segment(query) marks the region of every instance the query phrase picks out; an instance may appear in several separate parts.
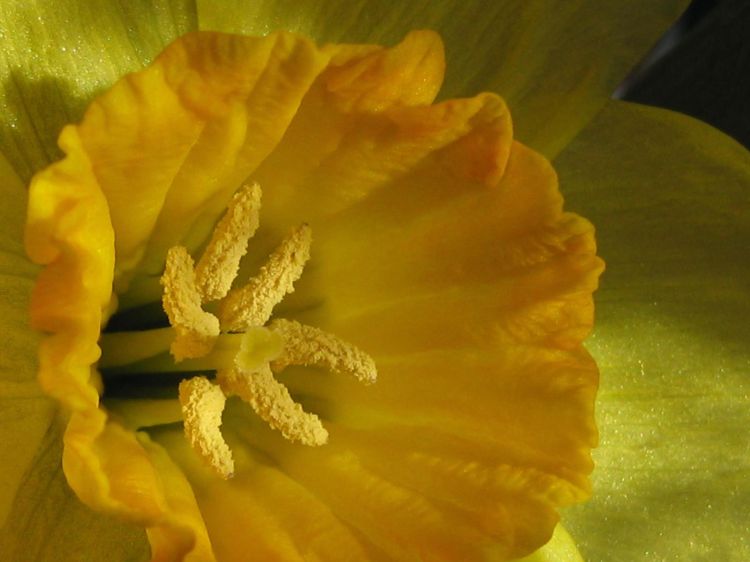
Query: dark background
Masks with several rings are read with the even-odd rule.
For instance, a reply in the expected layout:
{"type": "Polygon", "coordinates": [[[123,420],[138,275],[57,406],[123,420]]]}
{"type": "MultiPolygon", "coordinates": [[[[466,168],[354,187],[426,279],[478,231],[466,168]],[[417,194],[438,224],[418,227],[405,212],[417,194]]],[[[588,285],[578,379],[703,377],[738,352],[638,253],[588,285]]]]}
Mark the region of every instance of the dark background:
{"type": "Polygon", "coordinates": [[[687,11],[616,91],[615,97],[644,104],[667,108],[696,117],[723,131],[750,149],[750,0],[694,0],[687,11]]]}

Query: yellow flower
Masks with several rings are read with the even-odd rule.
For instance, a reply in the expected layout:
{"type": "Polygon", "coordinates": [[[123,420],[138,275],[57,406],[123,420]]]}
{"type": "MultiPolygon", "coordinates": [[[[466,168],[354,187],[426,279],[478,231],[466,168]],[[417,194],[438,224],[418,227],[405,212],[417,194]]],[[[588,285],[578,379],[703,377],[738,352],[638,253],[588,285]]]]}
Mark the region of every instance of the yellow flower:
{"type": "Polygon", "coordinates": [[[65,127],[58,142],[67,157],[35,175],[30,185],[26,248],[33,261],[44,265],[31,300],[32,326],[48,334],[40,346],[40,384],[69,411],[62,465],[72,489],[89,506],[145,525],[155,560],[217,560],[318,558],[323,560],[428,557],[438,560],[514,559],[530,553],[548,542],[557,520],[556,508],[588,497],[589,450],[596,442],[592,405],[599,372],[580,344],[592,325],[592,296],[601,268],[589,222],[563,211],[555,176],[546,160],[513,140],[509,112],[500,97],[489,94],[431,105],[443,78],[443,44],[434,32],[413,32],[391,50],[361,45],[315,45],[285,32],[258,38],[204,32],[186,35],[168,47],[146,70],[127,76],[90,105],[80,125],[65,127]],[[231,286],[247,246],[247,271],[256,272],[245,288],[231,286]],[[162,305],[172,327],[138,332],[158,320],[162,305]],[[170,372],[184,376],[178,392],[170,372]],[[321,366],[329,373],[288,367],[321,366]]]}
{"type": "MultiPolygon", "coordinates": [[[[666,386],[666,382],[672,380],[659,371],[662,358],[649,340],[654,333],[663,336],[657,340],[675,344],[676,351],[672,350],[670,361],[673,357],[687,357],[684,350],[695,347],[695,353],[705,357],[711,357],[710,348],[695,346],[695,342],[704,346],[710,345],[704,338],[694,336],[689,332],[685,336],[681,326],[678,329],[682,340],[674,338],[676,332],[671,331],[671,326],[664,322],[665,317],[650,309],[635,308],[632,311],[628,307],[640,301],[627,291],[633,290],[633,281],[637,277],[628,271],[634,259],[628,251],[633,240],[633,232],[653,232],[653,217],[660,217],[658,208],[639,220],[628,221],[628,215],[622,216],[619,211],[623,208],[614,204],[609,217],[607,205],[612,202],[613,194],[602,188],[613,182],[632,188],[632,186],[644,186],[644,189],[653,184],[649,183],[649,174],[643,174],[644,170],[658,169],[656,165],[660,161],[672,161],[675,155],[685,154],[690,145],[687,142],[678,147],[680,149],[673,153],[669,147],[675,146],[675,134],[694,135],[695,139],[709,138],[713,147],[710,154],[694,150],[687,165],[683,162],[684,176],[680,177],[677,184],[681,188],[695,191],[694,187],[700,185],[701,173],[705,179],[705,169],[712,169],[704,164],[710,162],[712,166],[720,161],[723,177],[731,177],[737,186],[747,185],[747,155],[721,136],[709,129],[659,111],[647,111],[636,108],[620,107],[617,103],[609,108],[596,119],[594,125],[586,129],[576,141],[564,151],[557,163],[563,179],[563,185],[569,185],[567,191],[576,202],[578,208],[589,208],[589,214],[600,218],[599,221],[604,232],[605,255],[608,247],[610,252],[619,258],[619,277],[614,278],[620,282],[611,289],[615,298],[604,299],[603,332],[593,342],[603,365],[612,373],[613,379],[628,381],[622,378],[629,372],[619,370],[619,364],[628,368],[630,362],[642,361],[643,372],[656,374],[659,381],[666,386]],[[662,136],[654,136],[652,131],[647,139],[638,143],[638,148],[646,147],[639,159],[623,158],[623,155],[633,155],[632,138],[640,139],[653,122],[663,129],[662,136]],[[616,159],[613,161],[609,147],[616,147],[616,159]],[[643,353],[631,357],[633,346],[643,353]],[[621,300],[624,304],[618,304],[617,295],[624,294],[621,300]],[[628,133],[621,139],[618,132],[626,131],[628,133]],[[621,342],[621,348],[627,350],[623,353],[617,344],[621,342]],[[618,318],[628,319],[627,322],[618,321],[618,318]]],[[[14,463],[8,463],[8,478],[4,478],[4,510],[6,515],[6,533],[3,538],[4,551],[22,552],[18,548],[24,548],[24,542],[18,540],[23,535],[37,549],[30,557],[42,559],[44,556],[54,555],[55,544],[76,548],[76,545],[85,551],[92,551],[86,547],[97,542],[101,546],[110,540],[111,542],[117,541],[117,552],[122,552],[124,557],[138,552],[138,543],[129,549],[125,537],[132,536],[123,530],[113,531],[113,526],[97,521],[76,507],[63,507],[77,505],[70,502],[70,497],[63,493],[64,488],[54,488],[60,484],[59,477],[55,479],[57,429],[58,425],[50,425],[52,410],[48,403],[34,395],[28,384],[23,382],[31,369],[22,359],[31,355],[28,353],[34,342],[29,342],[27,337],[18,335],[19,342],[10,341],[8,348],[17,354],[9,355],[10,358],[18,357],[17,362],[22,367],[17,370],[18,383],[8,384],[3,387],[5,396],[16,398],[11,402],[13,410],[5,430],[13,439],[14,449],[19,449],[19,459],[14,463]],[[38,526],[35,524],[44,518],[48,509],[64,513],[63,522],[57,525],[38,526]],[[82,520],[104,532],[104,536],[96,536],[95,533],[78,533],[82,520]],[[33,535],[34,530],[44,535],[33,535]],[[65,541],[56,543],[56,537],[65,541]],[[54,485],[44,485],[47,480],[54,485]],[[41,495],[45,496],[45,501],[41,501],[41,495]],[[65,528],[76,532],[66,532],[65,528]],[[25,400],[18,399],[25,396],[25,400]]],[[[497,35],[507,42],[502,44],[510,55],[508,55],[508,66],[500,65],[508,74],[521,76],[521,80],[508,79],[502,75],[505,85],[499,88],[511,102],[511,104],[519,108],[514,114],[516,123],[521,123],[518,136],[550,155],[569,145],[568,140],[574,136],[603,102],[601,97],[602,86],[613,79],[608,72],[597,70],[598,67],[591,65],[590,70],[582,70],[582,66],[559,64],[559,58],[545,58],[543,55],[535,61],[529,61],[524,55],[528,51],[522,46],[533,43],[534,37],[543,37],[542,42],[555,40],[555,34],[550,32],[558,29],[553,21],[564,21],[563,13],[544,21],[539,14],[534,14],[534,6],[520,12],[513,12],[511,4],[499,3],[498,10],[506,9],[505,20],[498,17],[493,21],[494,13],[479,21],[492,23],[511,20],[518,30],[518,35],[504,34],[498,29],[497,35]],[[557,80],[559,90],[566,90],[565,84],[581,84],[581,78],[585,78],[586,88],[569,88],[570,96],[564,96],[559,91],[552,97],[556,103],[545,102],[545,95],[550,99],[549,90],[544,91],[557,80]],[[529,29],[517,24],[518,20],[524,21],[524,18],[539,25],[535,30],[537,34],[528,34],[529,29]],[[538,78],[524,69],[528,67],[553,77],[550,82],[538,78]],[[515,16],[524,16],[517,19],[507,18],[509,12],[515,16]],[[546,22],[546,29],[540,25],[546,22]],[[513,59],[513,53],[520,53],[513,59]],[[544,123],[545,127],[540,127],[539,123],[544,123]],[[518,63],[512,64],[515,59],[518,63]]],[[[489,61],[457,65],[465,75],[486,75],[489,67],[494,66],[494,62],[482,56],[473,42],[486,46],[485,49],[498,48],[498,45],[488,40],[479,32],[469,37],[450,32],[452,25],[473,16],[471,3],[465,9],[467,12],[434,17],[434,22],[443,24],[430,26],[441,28],[441,31],[448,31],[446,34],[450,45],[457,47],[459,38],[467,46],[457,57],[466,56],[465,53],[470,53],[481,61],[489,61]]],[[[605,518],[615,513],[623,497],[627,500],[626,492],[618,496],[616,487],[609,487],[605,478],[604,504],[611,509],[609,512],[593,504],[595,512],[605,517],[596,517],[598,525],[607,525],[607,534],[597,536],[596,525],[587,524],[585,516],[579,517],[578,522],[572,521],[579,532],[576,534],[578,539],[596,547],[602,537],[616,535],[619,552],[626,558],[631,551],[626,543],[623,544],[622,531],[616,527],[613,530],[605,518]]],[[[660,484],[666,483],[662,475],[664,472],[653,469],[662,467],[667,460],[682,462],[685,467],[685,460],[673,454],[671,460],[660,456],[645,465],[652,470],[630,471],[624,478],[617,477],[611,467],[612,451],[618,451],[611,445],[602,451],[601,456],[606,471],[601,478],[609,477],[612,486],[619,485],[620,482],[626,482],[632,486],[626,490],[637,495],[642,488],[638,484],[648,483],[649,479],[656,479],[660,484]]],[[[633,425],[612,423],[613,418],[616,423],[638,418],[632,412],[649,413],[648,404],[642,410],[638,404],[634,408],[632,402],[617,402],[618,396],[611,397],[609,402],[604,403],[607,425],[605,425],[605,445],[607,444],[607,427],[615,428],[610,435],[616,434],[624,439],[625,446],[638,443],[637,429],[632,432],[629,429],[633,425]]],[[[48,157],[43,154],[45,148],[49,148],[49,138],[42,138],[38,144],[31,137],[18,137],[11,134],[4,138],[31,140],[28,147],[13,146],[13,143],[3,143],[16,170],[23,176],[38,168],[48,157]]],[[[250,17],[249,21],[258,23],[259,21],[274,21],[275,13],[262,13],[262,19],[258,19],[258,13],[231,13],[231,18],[223,22],[213,18],[210,8],[201,4],[199,14],[202,14],[201,20],[212,27],[223,26],[228,22],[243,29],[249,22],[241,16],[250,17]]],[[[267,479],[267,486],[261,487],[263,498],[254,498],[250,506],[243,504],[238,509],[252,510],[254,505],[285,497],[289,490],[277,485],[276,473],[258,471],[257,477],[267,479]]],[[[712,246],[700,239],[691,241],[686,245],[668,228],[663,231],[663,239],[673,244],[667,247],[672,251],[672,255],[681,255],[680,252],[693,251],[687,255],[701,258],[701,251],[712,246]]],[[[142,463],[144,470],[138,479],[124,483],[135,487],[125,488],[125,496],[132,505],[134,491],[136,500],[144,500],[137,508],[149,508],[149,502],[156,497],[149,493],[142,496],[137,494],[145,489],[141,487],[150,485],[148,463],[142,463]]],[[[182,450],[182,466],[190,468],[193,451],[187,447],[179,432],[170,436],[168,432],[161,432],[157,438],[170,443],[172,455],[179,459],[182,450]]],[[[659,269],[660,259],[648,253],[650,249],[641,243],[637,249],[649,257],[646,263],[655,265],[649,272],[655,272],[656,282],[661,283],[663,279],[675,285],[674,271],[666,264],[663,269],[659,269]]],[[[373,387],[359,389],[358,387],[348,387],[346,393],[332,389],[337,398],[350,396],[363,404],[375,399],[371,397],[372,392],[383,394],[381,381],[373,387]]],[[[7,271],[17,275],[30,274],[28,264],[18,263],[18,244],[9,243],[7,271]]],[[[194,485],[198,491],[202,482],[206,489],[222,491],[222,484],[212,474],[210,479],[202,480],[200,464],[193,471],[194,485]]],[[[210,494],[204,499],[204,506],[214,500],[213,509],[220,512],[238,501],[238,494],[223,494],[219,499],[213,500],[210,494]]],[[[732,228],[740,222],[724,221],[721,224],[727,224],[727,230],[712,229],[710,220],[701,232],[706,233],[711,240],[723,239],[727,233],[732,234],[732,228]]],[[[10,282],[5,290],[9,292],[8,302],[23,302],[29,283],[19,279],[14,293],[10,282]]],[[[101,483],[96,480],[78,482],[79,492],[89,486],[90,498],[92,501],[101,501],[101,483]]],[[[430,23],[418,21],[420,15],[408,10],[396,12],[408,27],[423,26],[430,23]]],[[[100,283],[100,293],[97,295],[96,291],[88,292],[83,297],[99,298],[102,303],[107,300],[105,294],[108,280],[104,278],[94,278],[94,288],[100,283]]],[[[132,471],[137,463],[139,451],[137,447],[129,449],[136,454],[135,459],[130,458],[122,465],[113,459],[110,468],[116,471],[124,466],[132,471]]],[[[313,28],[306,30],[320,37],[320,29],[313,29],[320,20],[316,17],[314,8],[301,25],[307,25],[308,21],[313,28]]],[[[288,446],[281,440],[278,445],[285,450],[293,451],[291,454],[305,456],[317,455],[317,452],[299,451],[299,446],[288,446]]],[[[52,135],[44,126],[48,112],[40,112],[34,122],[45,135],[52,135]]],[[[169,471],[168,459],[166,459],[153,447],[148,442],[139,444],[146,447],[157,457],[152,462],[164,461],[164,466],[169,471]]],[[[86,385],[79,389],[64,393],[64,399],[77,400],[79,390],[93,398],[86,385]]],[[[11,209],[8,211],[8,221],[3,222],[4,227],[15,227],[15,236],[17,236],[18,221],[11,220],[18,215],[11,209]]],[[[647,432],[647,438],[657,439],[666,433],[658,433],[659,424],[655,421],[647,432]]],[[[75,433],[72,429],[67,432],[75,437],[87,434],[87,432],[92,427],[90,419],[76,429],[80,429],[81,433],[75,433]]],[[[74,89],[81,88],[84,92],[92,85],[86,84],[87,80],[78,80],[71,89],[73,95],[82,93],[74,89]]],[[[459,84],[455,78],[448,80],[448,93],[466,86],[466,82],[459,84]]],[[[287,518],[292,515],[288,511],[273,511],[274,520],[290,521],[287,518]]],[[[677,483],[677,486],[686,485],[692,480],[690,474],[671,479],[677,483]]],[[[320,317],[309,323],[329,327],[332,318],[320,317]]],[[[122,442],[122,439],[129,439],[127,435],[115,429],[107,435],[122,442]]],[[[255,437],[265,435],[270,439],[274,434],[258,425],[255,437]]],[[[625,460],[625,467],[632,467],[640,465],[625,455],[615,460],[625,460]]],[[[678,544],[684,531],[678,527],[671,529],[676,538],[671,539],[678,544]]],[[[21,324],[19,313],[6,319],[12,326],[21,324]]],[[[696,473],[711,475],[712,463],[707,462],[699,466],[705,467],[703,472],[697,471],[696,473]]],[[[169,545],[181,545],[182,536],[169,536],[169,545]]],[[[352,243],[348,253],[357,257],[363,256],[361,251],[352,243]]],[[[732,460],[731,451],[738,451],[731,448],[719,451],[726,460],[732,460]]],[[[675,401],[675,406],[668,411],[679,414],[684,401],[675,401]]],[[[257,525],[273,524],[268,518],[253,518],[257,525]]],[[[258,4],[260,11],[269,10],[273,12],[277,5],[258,4]]],[[[120,447],[113,447],[110,451],[117,455],[126,455],[128,452],[120,447]]],[[[627,66],[627,57],[615,58],[615,65],[627,66]]],[[[136,57],[147,59],[156,49],[146,54],[135,49],[136,57]]],[[[180,512],[189,515],[177,523],[190,523],[190,508],[180,512]]],[[[280,540],[272,542],[276,548],[284,548],[280,535],[272,535],[280,540]]],[[[713,302],[721,299],[722,295],[709,295],[705,302],[713,302]]],[[[128,29],[137,44],[138,33],[133,33],[132,21],[129,21],[128,29]]],[[[643,505],[652,513],[659,512],[647,500],[643,505]]],[[[168,479],[173,490],[174,483],[179,482],[179,473],[168,479]]],[[[721,312],[722,318],[732,318],[736,311],[721,312]]],[[[92,257],[107,260],[107,253],[95,253],[92,257]]],[[[675,521],[681,520],[679,515],[668,514],[669,516],[661,520],[670,521],[672,516],[675,521]]],[[[91,218],[100,220],[108,215],[95,212],[91,218]]],[[[403,401],[416,400],[417,405],[421,396],[406,396],[403,401]]],[[[381,339],[386,344],[399,345],[401,342],[389,339],[381,339]]],[[[376,329],[372,325],[358,326],[366,332],[376,329]]],[[[596,51],[597,56],[608,57],[606,49],[596,51]]],[[[686,213],[688,224],[694,222],[701,226],[701,222],[693,221],[693,217],[686,213]]],[[[647,455],[660,450],[655,446],[646,450],[647,455]]],[[[311,281],[316,281],[315,275],[325,275],[325,271],[316,273],[314,269],[311,281]]],[[[282,217],[284,209],[269,209],[282,217]]],[[[617,10],[610,8],[614,12],[601,16],[601,21],[607,22],[607,17],[617,10]]],[[[365,279],[377,288],[378,279],[365,279]]],[[[34,78],[37,68],[30,69],[28,76],[34,78]]],[[[324,10],[323,15],[330,17],[331,6],[324,10]]],[[[89,359],[85,356],[91,350],[82,349],[84,361],[89,359]]],[[[335,33],[328,33],[326,39],[336,39],[335,33]]],[[[600,32],[607,37],[607,26],[605,25],[600,32]]],[[[264,220],[266,208],[261,209],[261,221],[264,220]]],[[[743,354],[737,352],[734,357],[741,361],[743,354]]],[[[302,465],[295,465],[293,462],[291,471],[296,466],[298,474],[302,465]]],[[[382,251],[382,249],[367,247],[367,251],[382,251]]],[[[296,294],[305,297],[302,286],[296,294]]],[[[680,308],[673,308],[669,312],[676,315],[680,308]]],[[[665,179],[663,175],[658,179],[669,184],[669,178],[665,179]]],[[[378,357],[378,350],[366,350],[378,357]]],[[[240,419],[247,421],[250,418],[243,413],[240,419]]],[[[667,223],[668,226],[680,225],[677,221],[667,223]]],[[[99,243],[106,244],[106,238],[98,238],[99,243]]],[[[636,369],[633,376],[637,377],[642,370],[636,369]]],[[[728,403],[720,398],[714,404],[728,403]]],[[[725,525],[733,525],[736,521],[722,522],[725,525]]],[[[616,384],[624,384],[619,382],[610,382],[610,389],[616,384]]],[[[279,505],[285,505],[278,501],[272,502],[277,508],[279,505]]],[[[73,311],[73,316],[80,315],[81,310],[73,311]]],[[[176,500],[174,496],[166,498],[167,502],[176,500]]],[[[346,286],[342,286],[342,294],[346,296],[346,286]]],[[[352,330],[352,339],[360,332],[352,330]]],[[[313,476],[302,474],[301,479],[310,478],[313,476]]],[[[73,472],[81,466],[73,465],[71,469],[73,472]]],[[[418,485],[429,485],[429,482],[417,482],[418,485]]],[[[164,16],[158,9],[155,12],[157,16],[164,16]]],[[[3,177],[11,177],[10,169],[3,177]]],[[[122,490],[114,490],[114,498],[122,490]]],[[[379,26],[378,29],[390,29],[388,26],[379,26]]],[[[703,316],[704,318],[719,318],[718,316],[703,316]]],[[[112,509],[119,509],[121,506],[111,505],[112,509]]],[[[708,323],[718,327],[720,322],[708,323]]],[[[724,438],[722,445],[730,445],[724,438]]],[[[372,496],[362,498],[362,501],[369,500],[372,496]]],[[[215,516],[214,521],[225,521],[215,516]]],[[[431,19],[433,16],[428,14],[423,17],[431,19]]],[[[126,216],[122,220],[127,223],[129,218],[126,216]]],[[[345,474],[351,473],[348,465],[345,474]]],[[[7,189],[12,189],[12,185],[6,184],[7,189]]],[[[315,241],[311,250],[316,251],[315,241]]],[[[721,263],[722,256],[715,257],[721,263]]],[[[338,335],[350,336],[338,331],[338,335]]],[[[103,557],[110,558],[109,554],[102,554],[103,557]]],[[[400,396],[393,396],[392,399],[398,400],[400,396]]],[[[362,272],[360,280],[368,271],[362,272]]],[[[391,273],[389,281],[396,276],[391,273]]],[[[124,416],[128,410],[121,409],[124,416]]],[[[225,523],[231,527],[232,520],[225,523]]],[[[386,280],[380,279],[380,283],[385,284],[386,280]]],[[[340,406],[340,401],[335,401],[335,405],[340,406]]],[[[102,419],[93,414],[93,419],[102,419]]],[[[592,27],[582,26],[589,31],[592,27]]],[[[112,60],[118,60],[116,53],[112,60]]],[[[493,71],[493,78],[499,75],[493,71]]],[[[394,205],[394,212],[400,208],[394,205]]],[[[407,321],[412,315],[405,315],[407,321]]],[[[600,548],[598,552],[608,552],[600,548]]],[[[581,13],[574,13],[575,16],[581,16],[581,13]]],[[[21,88],[29,86],[22,83],[21,88]]],[[[321,451],[333,444],[326,445],[321,451]]],[[[289,27],[289,25],[280,25],[280,27],[289,27]]],[[[663,424],[667,419],[659,420],[663,424]]],[[[686,232],[684,227],[679,232],[686,232]]],[[[364,348],[366,343],[363,340],[362,346],[364,348]]],[[[710,416],[703,416],[710,421],[710,416]]],[[[352,9],[358,10],[355,4],[352,9]]],[[[671,201],[668,197],[665,204],[671,201]]],[[[84,239],[90,242],[91,237],[84,239]]],[[[61,318],[53,318],[52,322],[61,318]]],[[[388,42],[393,42],[394,36],[388,42]]],[[[650,242],[648,238],[641,239],[650,242]]],[[[732,363],[729,363],[729,368],[732,368],[732,363]]],[[[689,508],[684,513],[689,514],[689,508]]],[[[86,319],[91,325],[90,318],[86,319]]],[[[387,384],[385,398],[387,398],[387,384]]],[[[633,519],[628,520],[630,525],[633,519]]],[[[699,374],[705,371],[697,371],[699,374]]],[[[372,17],[377,18],[379,14],[372,17]]],[[[343,403],[345,409],[347,404],[343,403]]]]}

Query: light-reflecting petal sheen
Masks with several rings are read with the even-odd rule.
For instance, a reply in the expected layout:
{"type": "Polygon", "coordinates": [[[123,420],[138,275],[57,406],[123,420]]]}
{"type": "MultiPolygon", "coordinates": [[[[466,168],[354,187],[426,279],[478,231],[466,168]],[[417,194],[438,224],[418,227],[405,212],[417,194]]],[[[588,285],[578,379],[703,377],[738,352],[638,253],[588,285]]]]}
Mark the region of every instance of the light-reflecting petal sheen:
{"type": "Polygon", "coordinates": [[[584,557],[593,560],[679,561],[696,559],[738,561],[750,558],[747,509],[750,498],[750,458],[747,453],[750,406],[748,297],[750,221],[750,154],[739,144],[703,123],[675,113],[614,101],[556,162],[569,202],[596,222],[601,251],[609,263],[597,304],[597,329],[589,345],[603,372],[598,416],[602,429],[602,444],[596,453],[595,500],[571,513],[566,523],[581,543],[584,557]]]}
{"type": "Polygon", "coordinates": [[[171,41],[197,27],[195,4],[190,0],[131,0],[125,3],[114,0],[100,0],[94,3],[84,0],[65,0],[52,3],[41,0],[33,0],[26,2],[3,2],[0,6],[0,36],[4,44],[0,56],[0,141],[4,154],[25,183],[32,174],[62,156],[55,142],[60,130],[65,124],[79,121],[90,100],[125,74],[142,68],[171,41]]]}

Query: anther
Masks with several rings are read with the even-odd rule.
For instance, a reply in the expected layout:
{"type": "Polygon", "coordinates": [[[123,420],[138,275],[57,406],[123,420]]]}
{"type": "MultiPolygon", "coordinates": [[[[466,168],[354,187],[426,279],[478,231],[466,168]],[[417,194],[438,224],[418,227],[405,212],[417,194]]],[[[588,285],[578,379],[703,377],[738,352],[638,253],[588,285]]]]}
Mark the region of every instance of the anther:
{"type": "Polygon", "coordinates": [[[317,415],[305,412],[300,404],[294,402],[286,387],[275,379],[268,365],[264,365],[258,371],[250,373],[234,369],[217,372],[217,378],[222,388],[227,395],[233,394],[238,396],[252,407],[258,416],[288,439],[310,446],[317,446],[325,444],[329,435],[317,415]]]}
{"type": "Polygon", "coordinates": [[[377,372],[374,360],[367,354],[353,345],[340,339],[334,335],[313,327],[301,324],[297,322],[283,319],[277,319],[270,323],[268,328],[281,336],[284,341],[284,347],[281,353],[271,364],[273,371],[279,371],[290,365],[319,366],[332,372],[353,376],[366,384],[375,383],[377,376],[377,372]]]}
{"type": "Polygon", "coordinates": [[[219,476],[225,479],[232,478],[234,471],[234,463],[231,452],[220,431],[226,398],[220,387],[213,384],[204,377],[194,377],[181,382],[179,386],[179,399],[181,404],[184,423],[184,432],[193,449],[208,463],[219,476]]]}
{"type": "Polygon", "coordinates": [[[192,258],[183,246],[176,246],[169,249],[167,254],[165,271],[161,279],[164,290],[162,302],[170,323],[175,328],[176,336],[169,349],[177,362],[187,358],[200,357],[210,352],[220,332],[219,322],[216,317],[202,309],[200,295],[195,285],[195,276],[192,258]]]}
{"type": "Polygon", "coordinates": [[[204,303],[223,298],[229,290],[238,270],[240,261],[247,251],[248,242],[258,228],[261,190],[257,183],[242,186],[234,195],[225,214],[215,228],[211,239],[204,251],[195,269],[196,285],[204,303]]]}
{"type": "Polygon", "coordinates": [[[311,231],[308,225],[304,224],[294,230],[271,255],[267,263],[261,269],[257,276],[252,278],[244,287],[232,290],[220,304],[219,315],[222,327],[229,331],[240,331],[252,326],[262,326],[270,319],[273,309],[286,295],[294,290],[293,284],[299,278],[310,255],[311,231]]]}

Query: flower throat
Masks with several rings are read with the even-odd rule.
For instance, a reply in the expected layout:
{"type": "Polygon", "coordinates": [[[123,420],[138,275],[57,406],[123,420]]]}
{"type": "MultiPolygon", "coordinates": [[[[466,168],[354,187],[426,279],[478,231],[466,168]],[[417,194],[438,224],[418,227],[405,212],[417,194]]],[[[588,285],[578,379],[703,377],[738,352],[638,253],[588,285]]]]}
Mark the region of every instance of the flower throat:
{"type": "Polygon", "coordinates": [[[221,478],[230,478],[234,472],[234,459],[220,431],[227,396],[236,396],[251,406],[257,415],[289,440],[310,446],[318,446],[327,443],[328,433],[317,415],[304,411],[274,374],[291,365],[322,367],[334,373],[353,376],[368,385],[377,378],[375,363],[369,355],[329,333],[291,320],[271,319],[274,307],[293,289],[309,258],[312,236],[310,226],[303,224],[294,229],[271,254],[258,274],[241,287],[231,289],[249,241],[259,226],[261,190],[257,183],[242,187],[236,192],[196,265],[185,247],[175,246],[169,249],[161,282],[163,289],[162,305],[171,326],[140,332],[116,332],[103,334],[101,368],[106,381],[136,373],[148,373],[148,377],[163,375],[180,380],[178,392],[185,435],[193,448],[221,478]],[[215,314],[204,309],[210,302],[215,314]],[[168,347],[169,355],[162,353],[168,347]]]}

